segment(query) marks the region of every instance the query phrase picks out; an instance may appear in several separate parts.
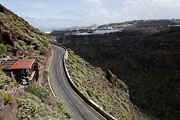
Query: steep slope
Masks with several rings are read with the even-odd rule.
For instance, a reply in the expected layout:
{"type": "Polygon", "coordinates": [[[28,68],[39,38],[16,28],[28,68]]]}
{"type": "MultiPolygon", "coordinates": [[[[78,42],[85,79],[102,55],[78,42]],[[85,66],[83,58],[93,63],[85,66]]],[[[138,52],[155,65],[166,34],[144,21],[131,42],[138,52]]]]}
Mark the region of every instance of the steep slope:
{"type": "Polygon", "coordinates": [[[101,106],[104,110],[120,120],[132,120],[132,119],[136,120],[155,119],[154,117],[142,114],[137,107],[132,104],[129,97],[129,91],[127,85],[121,80],[117,79],[117,77],[110,71],[104,72],[101,68],[93,66],[83,59],[79,57],[80,56],[74,54],[74,52],[69,49],[68,50],[69,56],[66,62],[67,67],[70,75],[73,81],[83,94],[90,99],[91,99],[96,103],[101,106]]]}
{"type": "Polygon", "coordinates": [[[27,22],[0,4],[0,60],[24,58],[36,58],[38,65],[39,69],[40,77],[39,76],[41,82],[38,81],[38,86],[35,80],[33,84],[31,80],[30,86],[28,84],[25,88],[18,83],[14,84],[11,78],[6,75],[0,68],[0,99],[1,103],[0,104],[1,108],[0,115],[0,119],[4,119],[13,120],[17,119],[21,120],[30,119],[42,120],[46,119],[57,120],[62,119],[66,120],[67,119],[71,119],[72,117],[68,111],[64,108],[61,101],[53,96],[49,88],[47,78],[48,80],[48,71],[46,70],[48,65],[48,61],[51,55],[50,38],[49,40],[48,36],[33,27],[27,22]],[[12,116],[11,111],[13,114],[12,116]]]}
{"type": "Polygon", "coordinates": [[[24,119],[43,120],[67,120],[72,119],[72,116],[63,105],[60,99],[58,99],[50,95],[48,90],[40,87],[38,85],[35,85],[31,86],[27,86],[24,91],[19,91],[19,96],[17,102],[18,109],[17,110],[17,119],[20,120],[24,119]]]}
{"type": "Polygon", "coordinates": [[[40,55],[45,55],[47,52],[49,48],[49,40],[47,36],[39,31],[39,30],[34,28],[27,22],[12,12],[1,5],[0,6],[0,42],[8,48],[8,52],[7,55],[13,57],[36,57],[38,58],[40,62],[44,63],[46,61],[41,58],[37,57],[40,55]]]}
{"type": "Polygon", "coordinates": [[[159,27],[161,28],[142,28],[123,31],[124,32],[103,35],[81,36],[66,36],[66,39],[62,41],[60,40],[58,41],[64,44],[67,48],[71,48],[76,54],[83,58],[87,61],[94,66],[100,67],[104,70],[110,69],[119,78],[126,83],[129,89],[130,97],[132,103],[138,106],[138,108],[142,109],[142,112],[147,113],[151,112],[155,115],[162,119],[170,119],[175,120],[180,118],[179,114],[180,108],[179,104],[180,97],[179,92],[180,84],[179,80],[180,66],[179,60],[180,58],[179,54],[180,52],[180,27],[169,27],[165,28],[159,27]]]}

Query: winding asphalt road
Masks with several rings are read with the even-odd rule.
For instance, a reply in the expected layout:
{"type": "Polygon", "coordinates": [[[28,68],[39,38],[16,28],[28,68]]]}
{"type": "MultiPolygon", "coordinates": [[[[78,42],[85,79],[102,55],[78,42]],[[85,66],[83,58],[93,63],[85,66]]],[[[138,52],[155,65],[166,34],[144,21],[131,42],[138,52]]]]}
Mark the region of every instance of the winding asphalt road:
{"type": "Polygon", "coordinates": [[[67,80],[63,66],[63,61],[64,49],[58,46],[54,45],[52,45],[53,51],[54,49],[54,53],[50,66],[50,72],[49,70],[50,76],[50,80],[52,88],[54,92],[57,97],[61,98],[64,104],[70,111],[74,116],[75,120],[104,120],[101,116],[88,106],[73,90],[67,80]]]}

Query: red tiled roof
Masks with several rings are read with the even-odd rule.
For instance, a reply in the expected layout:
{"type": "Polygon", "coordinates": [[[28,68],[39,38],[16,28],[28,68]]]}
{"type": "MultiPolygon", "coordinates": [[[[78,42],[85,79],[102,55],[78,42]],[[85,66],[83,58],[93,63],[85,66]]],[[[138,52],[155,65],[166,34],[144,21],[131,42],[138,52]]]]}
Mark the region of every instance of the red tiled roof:
{"type": "Polygon", "coordinates": [[[31,68],[33,63],[35,62],[35,59],[19,59],[16,63],[12,65],[9,69],[26,69],[31,68]]]}
{"type": "Polygon", "coordinates": [[[0,65],[3,69],[8,70],[9,70],[10,67],[18,61],[19,60],[4,60],[0,62],[0,65]]]}

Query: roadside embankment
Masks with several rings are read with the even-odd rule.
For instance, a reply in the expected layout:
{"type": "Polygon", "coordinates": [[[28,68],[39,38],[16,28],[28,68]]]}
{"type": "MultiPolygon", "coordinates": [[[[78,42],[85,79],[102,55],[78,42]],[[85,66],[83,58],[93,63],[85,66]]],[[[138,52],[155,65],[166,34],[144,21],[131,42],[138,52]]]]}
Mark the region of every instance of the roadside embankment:
{"type": "Polygon", "coordinates": [[[74,83],[70,76],[67,68],[66,65],[65,61],[68,59],[68,52],[64,46],[65,51],[64,58],[63,57],[64,61],[63,62],[66,75],[70,84],[73,89],[85,102],[99,113],[105,118],[109,120],[116,120],[116,118],[109,114],[104,111],[103,108],[102,108],[98,105],[92,100],[87,98],[78,88],[74,83]]]}

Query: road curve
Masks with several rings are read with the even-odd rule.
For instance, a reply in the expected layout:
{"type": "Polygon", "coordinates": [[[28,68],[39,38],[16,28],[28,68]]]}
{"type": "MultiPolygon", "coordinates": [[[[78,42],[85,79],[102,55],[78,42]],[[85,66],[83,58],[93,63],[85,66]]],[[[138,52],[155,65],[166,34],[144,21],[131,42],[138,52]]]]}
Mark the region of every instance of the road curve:
{"type": "Polygon", "coordinates": [[[74,119],[77,120],[104,120],[101,116],[87,105],[73,90],[67,80],[63,66],[63,61],[64,49],[58,46],[54,45],[52,45],[52,46],[54,53],[50,66],[49,73],[51,85],[54,92],[57,97],[61,98],[63,103],[70,111],[74,116],[74,119]]]}

